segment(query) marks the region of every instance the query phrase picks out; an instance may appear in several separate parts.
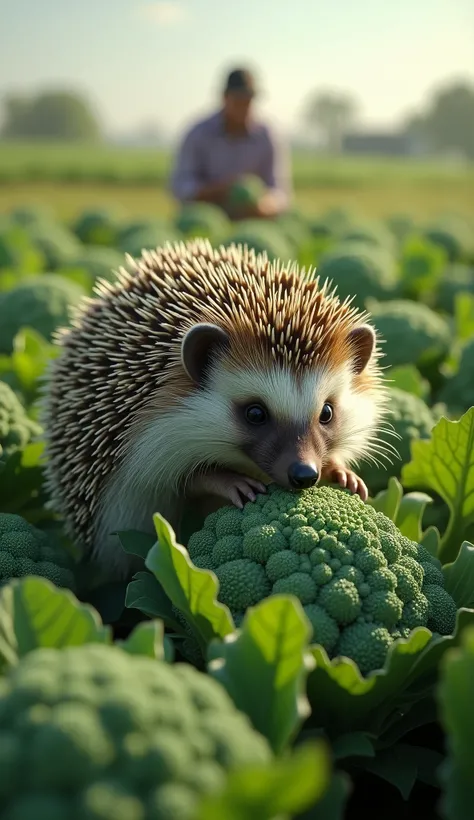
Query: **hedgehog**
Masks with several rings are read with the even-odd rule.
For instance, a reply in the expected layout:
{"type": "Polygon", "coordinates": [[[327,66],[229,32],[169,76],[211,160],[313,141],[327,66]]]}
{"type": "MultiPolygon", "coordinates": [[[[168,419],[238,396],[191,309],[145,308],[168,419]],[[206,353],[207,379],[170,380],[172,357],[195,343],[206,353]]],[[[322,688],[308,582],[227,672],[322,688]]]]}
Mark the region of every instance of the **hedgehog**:
{"type": "Polygon", "coordinates": [[[388,447],[377,438],[387,403],[381,368],[379,340],[367,314],[353,307],[349,298],[341,302],[329,281],[321,282],[313,269],[299,269],[296,261],[284,265],[242,245],[214,247],[205,239],[194,239],[144,251],[137,260],[127,254],[113,281],[99,280],[92,295],[75,308],[68,327],[57,330],[53,342],[60,350],[50,363],[41,390],[41,419],[45,432],[45,479],[51,505],[62,517],[67,534],[91,561],[97,562],[111,580],[126,580],[137,568],[136,560],[121,548],[117,533],[128,529],[154,533],[153,515],[159,512],[179,535],[189,501],[204,510],[230,504],[240,508],[273,483],[295,492],[323,481],[334,482],[367,500],[368,488],[353,469],[356,462],[388,447]]]}

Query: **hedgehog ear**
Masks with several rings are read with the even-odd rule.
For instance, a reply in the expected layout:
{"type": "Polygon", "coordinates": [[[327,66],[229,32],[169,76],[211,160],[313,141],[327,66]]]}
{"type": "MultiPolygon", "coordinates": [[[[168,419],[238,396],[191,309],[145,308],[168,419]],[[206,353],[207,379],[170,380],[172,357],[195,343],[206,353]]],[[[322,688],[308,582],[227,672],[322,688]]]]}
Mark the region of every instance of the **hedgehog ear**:
{"type": "Polygon", "coordinates": [[[348,335],[348,340],[352,349],[353,363],[353,370],[356,375],[360,374],[366,367],[374,351],[376,343],[376,338],[374,329],[369,324],[364,324],[352,330],[348,335]]]}
{"type": "Polygon", "coordinates": [[[229,338],[226,332],[215,324],[199,323],[190,328],[183,337],[181,348],[181,362],[187,374],[195,383],[200,384],[204,381],[211,358],[218,348],[229,348],[229,338]]]}

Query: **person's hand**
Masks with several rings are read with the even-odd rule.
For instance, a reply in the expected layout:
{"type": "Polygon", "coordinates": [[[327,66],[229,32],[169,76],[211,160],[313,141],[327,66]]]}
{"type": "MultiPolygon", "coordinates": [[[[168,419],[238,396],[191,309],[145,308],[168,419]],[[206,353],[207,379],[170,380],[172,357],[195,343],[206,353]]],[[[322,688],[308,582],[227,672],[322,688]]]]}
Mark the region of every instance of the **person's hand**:
{"type": "Polygon", "coordinates": [[[279,211],[279,205],[278,200],[273,191],[267,191],[259,200],[256,206],[256,215],[262,218],[271,218],[277,215],[279,211]]]}

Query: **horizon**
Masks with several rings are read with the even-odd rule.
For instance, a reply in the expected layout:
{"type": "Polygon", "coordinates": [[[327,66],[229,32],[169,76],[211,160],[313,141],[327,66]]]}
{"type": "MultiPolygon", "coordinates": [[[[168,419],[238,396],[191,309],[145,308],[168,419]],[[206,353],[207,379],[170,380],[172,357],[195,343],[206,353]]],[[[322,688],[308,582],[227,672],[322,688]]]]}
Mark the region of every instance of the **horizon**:
{"type": "Polygon", "coordinates": [[[19,0],[13,5],[0,0],[0,46],[4,67],[0,87],[1,98],[7,93],[27,95],[48,89],[69,89],[85,95],[92,103],[108,136],[116,138],[153,126],[162,130],[165,140],[173,140],[197,118],[207,115],[218,106],[223,78],[229,68],[241,64],[254,68],[264,93],[256,111],[293,137],[300,127],[305,103],[313,90],[330,90],[352,94],[360,105],[359,125],[368,130],[396,129],[406,117],[423,107],[431,93],[453,81],[474,81],[474,6],[470,0],[453,0],[448,7],[446,0],[419,0],[415,8],[408,0],[401,0],[396,7],[382,7],[374,0],[361,0],[356,9],[344,0],[329,8],[318,2],[306,8],[306,0],[293,0],[291,6],[274,6],[267,0],[261,0],[257,6],[250,0],[242,0],[237,8],[225,8],[215,0],[178,0],[138,2],[115,0],[113,12],[105,0],[83,0],[81,6],[66,7],[58,0],[45,0],[33,8],[29,0],[19,0]],[[238,44],[229,52],[229,38],[238,44]],[[317,34],[310,40],[308,30],[317,34]]]}

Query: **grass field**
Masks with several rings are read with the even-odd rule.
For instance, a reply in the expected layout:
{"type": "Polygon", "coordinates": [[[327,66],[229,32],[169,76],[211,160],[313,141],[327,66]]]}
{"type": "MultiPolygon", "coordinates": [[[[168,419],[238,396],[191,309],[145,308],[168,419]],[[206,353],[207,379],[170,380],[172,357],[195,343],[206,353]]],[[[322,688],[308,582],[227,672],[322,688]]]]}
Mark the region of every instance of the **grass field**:
{"type": "MultiPolygon", "coordinates": [[[[69,218],[84,208],[93,206],[118,207],[130,216],[155,213],[166,214],[173,210],[174,204],[167,187],[172,158],[169,153],[154,150],[128,149],[105,146],[76,147],[50,144],[40,145],[0,143],[0,213],[22,204],[48,204],[60,218],[69,218]]],[[[335,206],[350,207],[367,216],[381,217],[394,212],[406,212],[425,219],[448,209],[474,216],[474,165],[462,166],[417,160],[329,158],[298,152],[293,159],[293,173],[296,203],[305,213],[317,212],[335,206]]]]}

